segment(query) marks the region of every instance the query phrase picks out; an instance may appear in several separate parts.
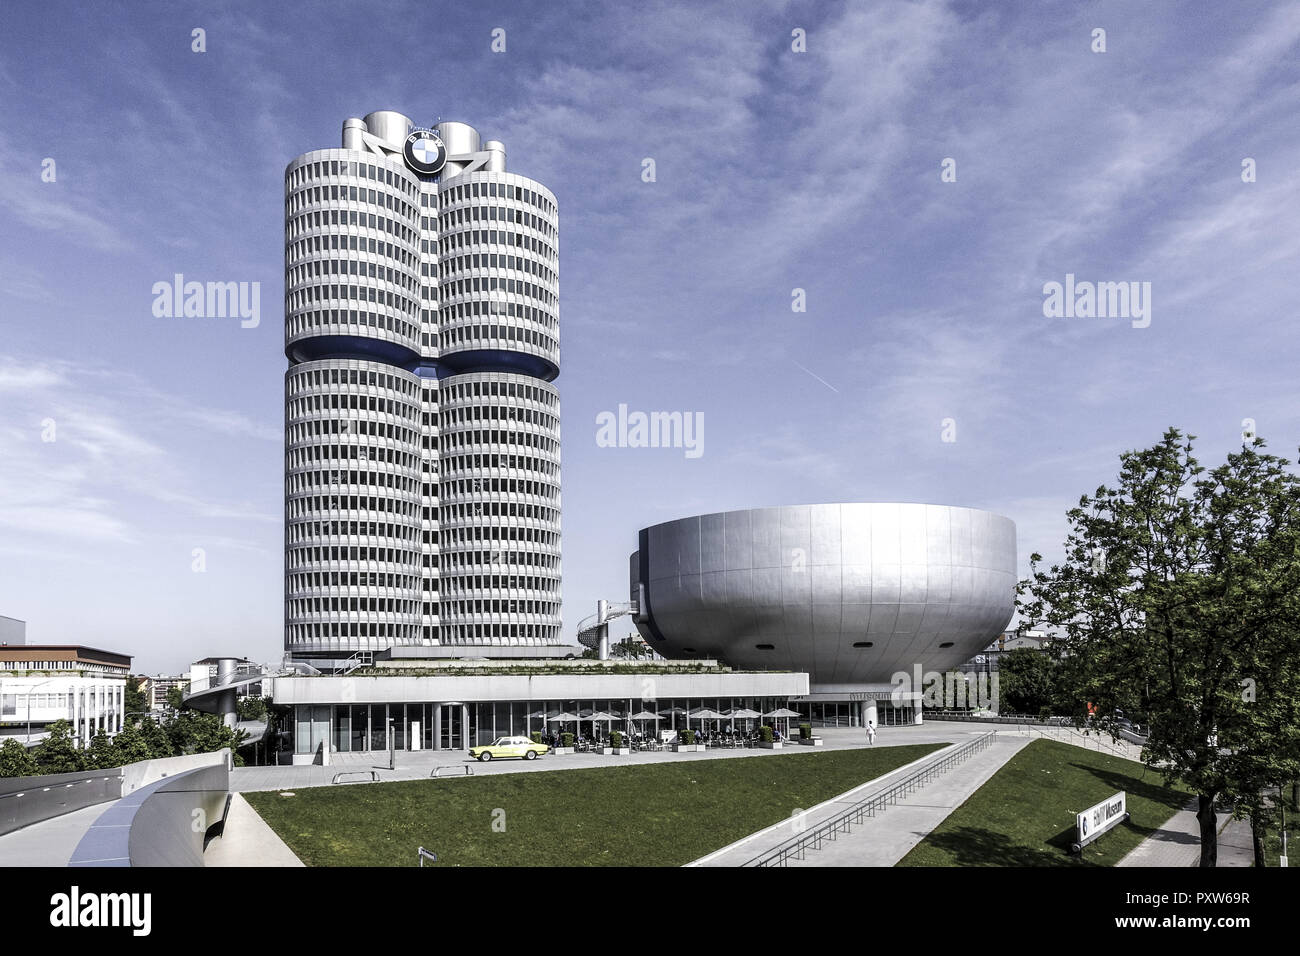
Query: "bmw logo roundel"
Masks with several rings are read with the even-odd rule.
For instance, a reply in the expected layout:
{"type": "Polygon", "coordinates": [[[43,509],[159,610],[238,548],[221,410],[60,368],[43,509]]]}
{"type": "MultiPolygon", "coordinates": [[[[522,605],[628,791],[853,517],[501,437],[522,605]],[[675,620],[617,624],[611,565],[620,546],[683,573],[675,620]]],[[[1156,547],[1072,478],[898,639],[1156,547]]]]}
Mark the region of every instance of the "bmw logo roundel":
{"type": "Polygon", "coordinates": [[[406,138],[403,152],[406,163],[415,172],[425,175],[433,175],[439,172],[445,164],[447,155],[444,143],[436,133],[427,129],[415,129],[406,138]]]}

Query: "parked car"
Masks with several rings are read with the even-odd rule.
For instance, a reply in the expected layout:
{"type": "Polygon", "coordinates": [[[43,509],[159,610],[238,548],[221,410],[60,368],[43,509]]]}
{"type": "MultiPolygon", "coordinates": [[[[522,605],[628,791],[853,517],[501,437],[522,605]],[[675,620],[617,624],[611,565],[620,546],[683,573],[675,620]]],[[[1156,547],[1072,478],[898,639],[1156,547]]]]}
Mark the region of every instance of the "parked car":
{"type": "Polygon", "coordinates": [[[491,744],[469,748],[470,757],[486,763],[495,758],[518,757],[528,760],[534,760],[537,756],[547,754],[550,748],[544,744],[535,743],[527,737],[517,736],[503,737],[496,738],[491,744]]]}

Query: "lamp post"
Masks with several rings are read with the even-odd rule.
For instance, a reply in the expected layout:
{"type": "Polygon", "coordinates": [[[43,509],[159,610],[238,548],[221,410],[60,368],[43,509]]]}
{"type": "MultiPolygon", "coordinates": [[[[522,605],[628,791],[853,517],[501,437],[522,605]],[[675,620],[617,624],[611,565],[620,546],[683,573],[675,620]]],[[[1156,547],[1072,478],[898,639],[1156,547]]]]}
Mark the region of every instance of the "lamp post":
{"type": "Polygon", "coordinates": [[[58,678],[46,680],[30,687],[26,695],[27,701],[27,727],[26,744],[30,746],[31,726],[31,707],[32,691],[47,684],[55,682],[58,678]]]}

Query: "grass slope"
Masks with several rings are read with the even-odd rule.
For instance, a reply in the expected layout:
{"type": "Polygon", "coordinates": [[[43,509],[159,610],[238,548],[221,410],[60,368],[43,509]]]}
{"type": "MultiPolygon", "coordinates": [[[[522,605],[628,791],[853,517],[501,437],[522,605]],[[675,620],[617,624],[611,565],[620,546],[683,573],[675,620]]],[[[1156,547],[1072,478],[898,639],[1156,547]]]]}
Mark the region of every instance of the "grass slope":
{"type": "Polygon", "coordinates": [[[1033,740],[897,864],[901,866],[1112,866],[1187,803],[1186,790],[1165,788],[1159,776],[1137,762],[1049,740],[1033,740]],[[1068,850],[1076,835],[1075,814],[1124,789],[1131,818],[1085,848],[1078,857],[1068,850]]]}
{"type": "Polygon", "coordinates": [[[288,798],[276,792],[246,793],[246,799],[307,866],[413,866],[418,845],[438,853],[439,865],[504,866],[681,865],[910,762],[943,745],[927,744],[598,768],[305,789],[288,798]],[[504,821],[504,833],[493,827],[494,821],[504,821]]]}

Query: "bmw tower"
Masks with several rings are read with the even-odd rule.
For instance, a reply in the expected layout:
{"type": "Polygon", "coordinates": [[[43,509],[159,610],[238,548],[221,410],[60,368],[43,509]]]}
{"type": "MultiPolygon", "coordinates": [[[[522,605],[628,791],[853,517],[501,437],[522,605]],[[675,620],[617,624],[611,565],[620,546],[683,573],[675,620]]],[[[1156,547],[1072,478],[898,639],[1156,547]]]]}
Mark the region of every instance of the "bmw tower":
{"type": "Polygon", "coordinates": [[[291,162],[285,172],[285,652],[328,672],[380,651],[419,648],[421,656],[547,657],[564,653],[560,638],[560,453],[558,297],[558,223],[555,196],[540,183],[506,170],[505,146],[456,121],[420,126],[399,112],[381,111],[343,123],[341,147],[308,151],[291,162]]]}

